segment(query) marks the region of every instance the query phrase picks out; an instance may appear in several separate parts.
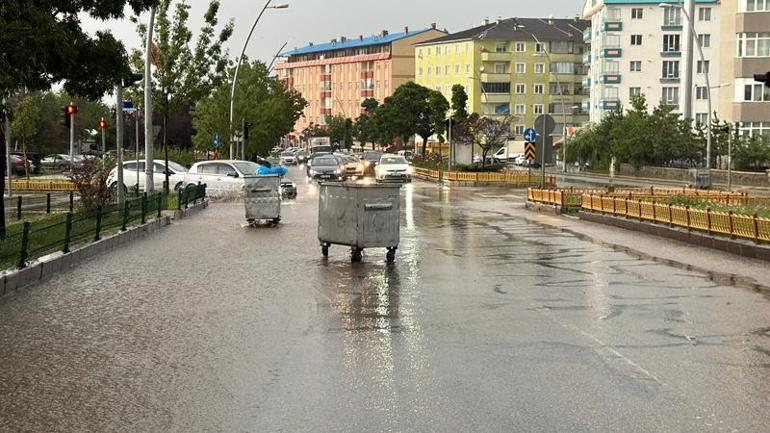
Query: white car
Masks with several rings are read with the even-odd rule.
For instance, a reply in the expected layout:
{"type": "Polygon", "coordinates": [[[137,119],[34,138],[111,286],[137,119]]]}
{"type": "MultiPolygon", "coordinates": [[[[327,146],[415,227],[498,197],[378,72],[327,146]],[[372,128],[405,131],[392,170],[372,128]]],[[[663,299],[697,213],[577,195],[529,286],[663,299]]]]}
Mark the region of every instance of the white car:
{"type": "Polygon", "coordinates": [[[206,184],[207,195],[214,198],[233,197],[238,197],[241,193],[244,183],[243,177],[247,175],[255,175],[260,167],[255,163],[250,161],[232,160],[213,160],[209,161],[199,162],[193,165],[187,173],[184,183],[185,185],[196,184],[206,184]]]}
{"type": "MultiPolygon", "coordinates": [[[[140,190],[144,190],[146,185],[145,160],[123,161],[123,182],[125,190],[131,190],[135,188],[137,184],[137,172],[138,174],[138,182],[140,190]]],[[[177,190],[183,185],[187,171],[185,167],[180,164],[173,161],[168,161],[169,173],[169,190],[177,190]]],[[[161,190],[165,181],[165,160],[154,160],[153,167],[153,182],[155,190],[161,190]]],[[[111,189],[117,187],[117,170],[113,169],[108,176],[107,181],[107,186],[111,189]]]]}
{"type": "Polygon", "coordinates": [[[375,171],[376,180],[380,182],[411,182],[412,170],[407,161],[403,156],[395,155],[383,155],[380,159],[375,171]]]}
{"type": "Polygon", "coordinates": [[[297,162],[296,153],[291,151],[285,151],[280,154],[280,163],[283,165],[293,165],[297,164],[297,162]]]}

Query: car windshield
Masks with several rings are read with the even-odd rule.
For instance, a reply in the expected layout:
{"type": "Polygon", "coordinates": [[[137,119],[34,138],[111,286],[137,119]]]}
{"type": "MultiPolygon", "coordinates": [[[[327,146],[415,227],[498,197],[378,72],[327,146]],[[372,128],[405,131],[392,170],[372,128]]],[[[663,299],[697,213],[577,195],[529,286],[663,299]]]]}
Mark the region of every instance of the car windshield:
{"type": "Polygon", "coordinates": [[[407,164],[407,162],[404,157],[399,156],[396,156],[392,157],[383,157],[380,161],[381,164],[390,165],[403,164],[407,164]]]}
{"type": "Polygon", "coordinates": [[[281,156],[290,157],[294,156],[294,153],[289,151],[286,151],[281,153],[281,156]]]}
{"type": "Polygon", "coordinates": [[[331,157],[320,157],[314,159],[313,164],[314,167],[319,166],[335,166],[339,164],[339,160],[337,158],[331,157]]]}
{"type": "Polygon", "coordinates": [[[368,161],[377,161],[381,158],[383,154],[379,152],[365,152],[362,158],[368,161]]]}
{"type": "Polygon", "coordinates": [[[168,161],[168,165],[173,171],[181,173],[187,172],[187,168],[178,163],[172,161],[168,161]]]}
{"type": "Polygon", "coordinates": [[[238,171],[246,175],[253,175],[257,173],[259,167],[256,163],[248,161],[241,161],[233,163],[238,171]]]}

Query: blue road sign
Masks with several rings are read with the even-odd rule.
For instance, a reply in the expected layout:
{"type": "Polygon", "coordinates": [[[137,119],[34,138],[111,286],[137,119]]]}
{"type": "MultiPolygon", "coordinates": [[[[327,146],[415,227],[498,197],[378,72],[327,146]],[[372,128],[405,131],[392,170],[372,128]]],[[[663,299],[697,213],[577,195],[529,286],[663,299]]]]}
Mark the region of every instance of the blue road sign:
{"type": "Polygon", "coordinates": [[[523,137],[525,141],[531,143],[535,143],[537,139],[538,136],[534,128],[529,128],[524,131],[523,137]]]}
{"type": "Polygon", "coordinates": [[[122,111],[125,113],[133,113],[137,111],[132,101],[126,100],[123,101],[123,106],[122,111]]]}
{"type": "Polygon", "coordinates": [[[221,145],[221,135],[217,132],[215,132],[213,138],[213,145],[215,148],[219,148],[221,145]]]}

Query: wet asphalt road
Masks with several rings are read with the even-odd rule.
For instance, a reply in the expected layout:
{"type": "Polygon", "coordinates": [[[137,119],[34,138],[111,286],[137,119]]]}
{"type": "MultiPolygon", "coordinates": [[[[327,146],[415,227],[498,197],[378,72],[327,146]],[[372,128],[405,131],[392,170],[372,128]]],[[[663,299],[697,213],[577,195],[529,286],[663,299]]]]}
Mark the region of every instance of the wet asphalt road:
{"type": "Polygon", "coordinates": [[[633,257],[552,229],[486,210],[485,204],[517,199],[504,192],[442,189],[434,185],[416,183],[403,189],[402,241],[395,264],[385,265],[383,250],[367,251],[362,264],[351,265],[347,249],[333,246],[328,261],[322,258],[315,235],[318,190],[300,185],[300,200],[284,206],[284,223],[278,228],[244,228],[242,204],[220,202],[156,235],[92,261],[0,303],[0,432],[541,432],[764,432],[770,422],[770,305],[766,296],[733,287],[719,286],[702,275],[633,257]]]}

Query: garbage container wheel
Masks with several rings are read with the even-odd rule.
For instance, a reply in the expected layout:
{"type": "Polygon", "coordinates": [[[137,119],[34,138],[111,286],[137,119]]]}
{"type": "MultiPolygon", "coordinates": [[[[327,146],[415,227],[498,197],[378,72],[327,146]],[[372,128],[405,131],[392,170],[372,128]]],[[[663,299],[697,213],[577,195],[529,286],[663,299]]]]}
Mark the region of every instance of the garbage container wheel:
{"type": "Polygon", "coordinates": [[[362,252],[363,250],[359,248],[352,248],[351,251],[351,261],[354,262],[361,262],[362,260],[362,252]]]}
{"type": "Polygon", "coordinates": [[[280,223],[281,219],[280,217],[276,217],[278,218],[273,218],[272,220],[273,224],[277,224],[276,225],[280,223]]]}
{"type": "Polygon", "coordinates": [[[329,246],[328,244],[324,244],[320,247],[322,247],[322,254],[324,257],[328,257],[329,253],[329,246]]]}
{"type": "Polygon", "coordinates": [[[388,251],[386,256],[386,260],[387,262],[391,262],[395,261],[396,252],[396,248],[395,247],[393,248],[388,248],[388,251]]]}

